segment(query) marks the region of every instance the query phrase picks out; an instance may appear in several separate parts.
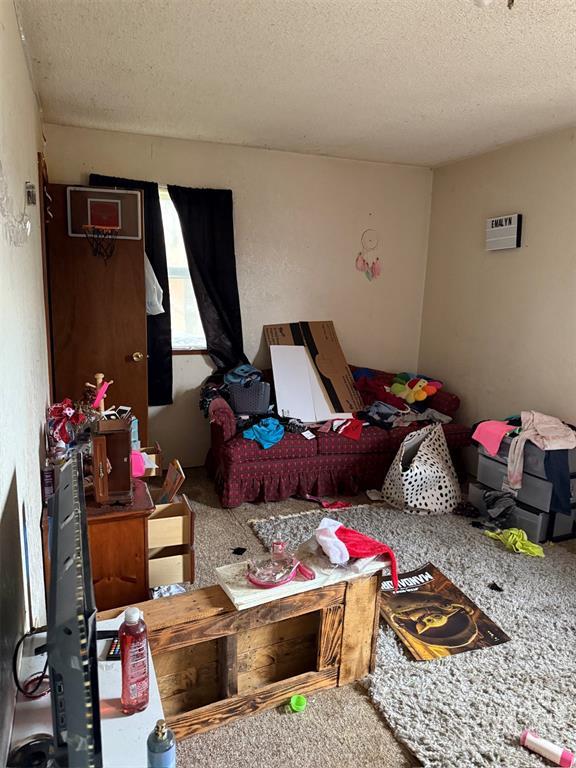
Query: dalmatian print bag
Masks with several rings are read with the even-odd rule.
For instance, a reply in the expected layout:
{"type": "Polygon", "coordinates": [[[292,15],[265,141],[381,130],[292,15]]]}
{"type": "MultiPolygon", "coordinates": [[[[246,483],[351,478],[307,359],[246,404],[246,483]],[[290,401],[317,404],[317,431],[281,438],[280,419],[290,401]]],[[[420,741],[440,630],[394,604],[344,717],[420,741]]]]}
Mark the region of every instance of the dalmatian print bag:
{"type": "Polygon", "coordinates": [[[461,492],[456,474],[441,425],[437,424],[427,426],[408,435],[404,440],[387,474],[382,490],[383,499],[395,507],[414,514],[434,515],[447,514],[453,511],[461,500],[461,492]]]}

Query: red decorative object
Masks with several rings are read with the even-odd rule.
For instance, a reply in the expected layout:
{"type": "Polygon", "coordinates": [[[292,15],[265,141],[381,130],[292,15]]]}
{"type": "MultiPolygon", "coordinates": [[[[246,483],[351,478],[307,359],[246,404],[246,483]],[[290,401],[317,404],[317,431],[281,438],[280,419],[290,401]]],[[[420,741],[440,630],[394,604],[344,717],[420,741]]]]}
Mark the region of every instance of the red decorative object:
{"type": "Polygon", "coordinates": [[[47,413],[49,437],[56,442],[63,442],[66,444],[72,441],[76,432],[75,428],[86,421],[86,416],[80,411],[76,410],[71,399],[65,398],[64,400],[49,407],[47,413]]]}

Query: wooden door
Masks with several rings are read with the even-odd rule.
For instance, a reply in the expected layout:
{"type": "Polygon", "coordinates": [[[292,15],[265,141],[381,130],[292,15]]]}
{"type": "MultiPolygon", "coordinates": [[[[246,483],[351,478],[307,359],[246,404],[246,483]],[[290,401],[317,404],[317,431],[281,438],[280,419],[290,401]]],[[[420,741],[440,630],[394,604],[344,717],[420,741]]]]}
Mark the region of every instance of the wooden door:
{"type": "Polygon", "coordinates": [[[139,433],[143,446],[147,440],[147,417],[148,413],[146,317],[144,264],[144,240],[118,240],[112,257],[106,262],[94,255],[86,238],[68,237],[66,185],[50,184],[48,189],[52,198],[51,209],[54,217],[47,226],[47,248],[50,294],[54,395],[57,402],[65,397],[80,398],[85,382],[93,382],[95,372],[104,372],[106,380],[114,380],[106,399],[106,406],[130,405],[139,421],[139,433]]]}

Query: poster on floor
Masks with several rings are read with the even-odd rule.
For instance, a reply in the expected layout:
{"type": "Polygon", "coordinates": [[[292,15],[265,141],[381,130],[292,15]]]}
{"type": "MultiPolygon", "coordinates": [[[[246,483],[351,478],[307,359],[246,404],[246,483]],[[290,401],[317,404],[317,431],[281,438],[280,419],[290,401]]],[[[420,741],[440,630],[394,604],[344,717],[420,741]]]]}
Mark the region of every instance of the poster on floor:
{"type": "Polygon", "coordinates": [[[433,564],[428,563],[417,569],[399,575],[399,590],[394,594],[392,581],[384,581],[381,599],[381,615],[394,631],[416,661],[440,658],[468,651],[491,647],[509,641],[509,637],[465,595],[433,564]]]}

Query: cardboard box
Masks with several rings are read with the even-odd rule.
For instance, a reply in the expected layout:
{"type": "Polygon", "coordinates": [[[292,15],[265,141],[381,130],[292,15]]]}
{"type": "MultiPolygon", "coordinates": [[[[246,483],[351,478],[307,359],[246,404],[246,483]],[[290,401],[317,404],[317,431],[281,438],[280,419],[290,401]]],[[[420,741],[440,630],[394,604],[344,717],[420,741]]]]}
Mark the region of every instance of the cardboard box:
{"type": "Polygon", "coordinates": [[[335,412],[344,413],[363,409],[362,400],[354,385],[352,374],[343,353],[332,321],[300,321],[302,322],[268,325],[264,326],[264,336],[268,345],[290,345],[307,347],[323,388],[335,412]]]}
{"type": "Polygon", "coordinates": [[[158,442],[153,446],[149,446],[138,448],[142,453],[146,453],[156,464],[156,469],[146,469],[144,473],[144,477],[161,477],[163,473],[163,454],[158,442]]]}

